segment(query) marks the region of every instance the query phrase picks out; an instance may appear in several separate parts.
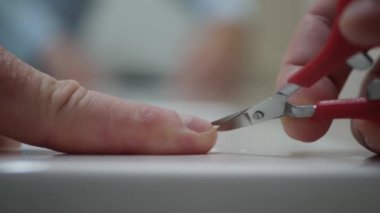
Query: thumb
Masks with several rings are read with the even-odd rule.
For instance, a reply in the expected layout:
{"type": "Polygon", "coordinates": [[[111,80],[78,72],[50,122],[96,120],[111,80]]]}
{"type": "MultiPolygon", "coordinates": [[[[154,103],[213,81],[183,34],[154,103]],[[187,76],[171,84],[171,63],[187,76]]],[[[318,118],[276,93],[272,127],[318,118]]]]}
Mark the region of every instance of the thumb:
{"type": "Polygon", "coordinates": [[[341,30],[344,36],[350,41],[356,44],[367,46],[374,45],[380,45],[380,30],[379,26],[380,22],[380,0],[355,0],[347,8],[343,14],[341,18],[340,23],[341,30]]]}
{"type": "Polygon", "coordinates": [[[0,112],[0,134],[33,145],[48,148],[67,153],[94,154],[198,154],[208,152],[216,141],[216,132],[210,123],[195,117],[181,116],[175,112],[144,104],[125,101],[111,96],[87,90],[73,80],[59,81],[28,66],[3,49],[0,49],[0,112]]]}

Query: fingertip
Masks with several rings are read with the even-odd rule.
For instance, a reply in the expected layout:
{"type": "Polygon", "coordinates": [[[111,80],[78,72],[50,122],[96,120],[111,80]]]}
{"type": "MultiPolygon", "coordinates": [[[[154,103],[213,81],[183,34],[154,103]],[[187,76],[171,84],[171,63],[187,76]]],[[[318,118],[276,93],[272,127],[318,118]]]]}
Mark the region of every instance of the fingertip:
{"type": "Polygon", "coordinates": [[[127,132],[123,131],[124,133],[118,136],[113,134],[109,140],[114,140],[115,135],[118,138],[117,147],[121,147],[123,153],[128,153],[148,155],[176,155],[180,154],[184,155],[195,154],[205,154],[212,148],[216,141],[216,131],[210,122],[195,116],[185,115],[177,113],[174,111],[139,103],[134,103],[132,109],[134,110],[125,112],[128,114],[135,114],[134,119],[127,121],[123,119],[118,122],[119,126],[129,126],[132,128],[127,132]],[[120,140],[120,138],[124,138],[124,140],[120,140]]]}
{"type": "Polygon", "coordinates": [[[208,153],[215,144],[217,139],[217,132],[216,128],[212,126],[210,122],[197,117],[180,115],[182,119],[185,129],[182,134],[176,142],[179,144],[178,149],[178,153],[187,154],[204,154],[208,153]]]}
{"type": "Polygon", "coordinates": [[[217,140],[217,131],[215,127],[213,127],[208,131],[206,132],[201,135],[202,140],[201,141],[201,147],[199,151],[200,154],[205,154],[209,152],[213,147],[215,144],[217,140]]]}
{"type": "MultiPolygon", "coordinates": [[[[285,131],[291,138],[305,142],[312,142],[317,140],[325,135],[331,125],[332,121],[330,120],[320,120],[301,118],[285,118],[281,120],[285,131]]],[[[290,98],[289,102],[293,104],[302,106],[306,105],[315,104],[321,100],[330,100],[336,98],[338,94],[338,92],[336,88],[329,78],[325,78],[318,82],[310,88],[304,88],[300,91],[290,98]]]]}
{"type": "Polygon", "coordinates": [[[282,121],[285,132],[292,138],[303,142],[313,142],[319,139],[324,135],[325,135],[329,128],[331,124],[331,121],[315,121],[307,119],[299,119],[284,118],[282,121]]]}
{"type": "Polygon", "coordinates": [[[202,133],[210,131],[212,128],[212,127],[211,123],[198,117],[187,115],[182,114],[180,115],[179,115],[182,120],[183,123],[188,129],[197,133],[202,133]]]}
{"type": "Polygon", "coordinates": [[[351,125],[351,129],[353,134],[355,138],[362,146],[370,151],[371,151],[378,154],[380,153],[380,132],[378,131],[380,128],[380,124],[375,123],[370,121],[362,120],[352,120],[351,125]]]}
{"type": "Polygon", "coordinates": [[[121,135],[117,136],[115,134],[111,136],[110,140],[114,140],[116,136],[119,146],[115,147],[122,147],[125,153],[156,155],[198,154],[205,154],[212,148],[216,141],[216,131],[210,122],[195,116],[180,114],[174,111],[140,103],[123,103],[133,107],[124,107],[131,109],[124,112],[123,114],[134,114],[134,119],[130,120],[128,115],[126,120],[123,117],[117,122],[118,126],[129,126],[130,129],[127,133],[124,129],[121,135]],[[124,137],[124,141],[119,139],[124,137]]]}
{"type": "Polygon", "coordinates": [[[212,148],[215,144],[217,139],[217,132],[216,130],[213,126],[212,128],[205,132],[200,133],[192,132],[187,132],[175,143],[179,143],[178,149],[178,153],[185,154],[207,154],[212,148]]]}
{"type": "Polygon", "coordinates": [[[380,1],[374,0],[356,0],[351,3],[347,8],[343,14],[340,20],[340,27],[343,34],[348,40],[356,44],[367,46],[376,45],[380,45],[380,28],[377,27],[380,20],[380,1]]]}

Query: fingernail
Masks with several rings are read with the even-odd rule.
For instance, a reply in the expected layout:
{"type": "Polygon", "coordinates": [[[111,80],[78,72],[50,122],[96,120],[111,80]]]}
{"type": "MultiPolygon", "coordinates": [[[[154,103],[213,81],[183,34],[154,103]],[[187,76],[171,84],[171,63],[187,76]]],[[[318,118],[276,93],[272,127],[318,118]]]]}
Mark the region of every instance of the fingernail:
{"type": "Polygon", "coordinates": [[[184,125],[189,129],[195,132],[200,133],[204,133],[210,131],[213,127],[210,122],[204,120],[197,117],[186,115],[180,115],[181,118],[184,125]]]}

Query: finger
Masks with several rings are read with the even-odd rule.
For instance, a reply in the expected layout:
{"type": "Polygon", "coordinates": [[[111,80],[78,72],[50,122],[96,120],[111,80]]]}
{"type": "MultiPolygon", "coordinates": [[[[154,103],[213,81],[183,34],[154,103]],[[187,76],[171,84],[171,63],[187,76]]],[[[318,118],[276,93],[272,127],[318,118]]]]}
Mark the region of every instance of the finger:
{"type": "MultiPolygon", "coordinates": [[[[340,25],[342,32],[347,39],[354,43],[361,45],[373,46],[380,45],[380,29],[377,27],[380,22],[380,1],[376,0],[356,0],[345,11],[340,21],[340,25]]],[[[358,141],[366,148],[376,153],[380,153],[380,124],[364,120],[352,120],[351,127],[353,134],[358,141]]],[[[380,63],[378,63],[364,81],[361,91],[361,96],[366,96],[367,87],[369,82],[376,78],[380,78],[380,63]]]]}
{"type": "MultiPolygon", "coordinates": [[[[354,136],[360,144],[369,150],[376,153],[380,153],[380,123],[364,120],[355,119],[351,121],[351,129],[354,136]]],[[[367,89],[368,85],[372,80],[380,78],[380,62],[378,62],[372,71],[366,78],[363,83],[361,90],[360,96],[364,97],[367,96],[367,89]]]]}
{"type": "Polygon", "coordinates": [[[205,153],[214,145],[216,138],[216,132],[210,123],[198,118],[181,116],[175,112],[147,105],[125,101],[93,91],[88,91],[73,81],[58,81],[34,69],[20,61],[3,49],[0,50],[0,99],[2,103],[0,107],[0,132],[10,137],[33,145],[50,148],[59,151],[69,153],[112,154],[192,154],[205,153]]]}
{"type": "MultiPolygon", "coordinates": [[[[296,31],[295,36],[284,58],[281,68],[277,83],[278,89],[285,85],[289,76],[296,72],[314,58],[319,52],[324,45],[331,31],[337,2],[336,0],[321,0],[314,5],[301,21],[296,31]]],[[[346,80],[349,73],[349,67],[342,65],[341,69],[324,78],[308,89],[303,89],[292,97],[289,101],[295,104],[312,104],[321,100],[332,99],[337,97],[346,80]]],[[[282,120],[284,128],[288,135],[298,140],[308,142],[317,140],[326,133],[331,124],[330,120],[322,121],[318,121],[307,119],[289,119],[287,118],[282,120]]]]}
{"type": "Polygon", "coordinates": [[[20,143],[17,141],[10,138],[6,137],[2,135],[0,135],[0,151],[16,150],[20,147],[20,143]]]}
{"type": "Polygon", "coordinates": [[[380,22],[380,0],[355,0],[345,11],[342,16],[340,20],[340,24],[341,30],[345,37],[350,41],[354,43],[367,46],[380,45],[380,28],[378,27],[380,22]]]}

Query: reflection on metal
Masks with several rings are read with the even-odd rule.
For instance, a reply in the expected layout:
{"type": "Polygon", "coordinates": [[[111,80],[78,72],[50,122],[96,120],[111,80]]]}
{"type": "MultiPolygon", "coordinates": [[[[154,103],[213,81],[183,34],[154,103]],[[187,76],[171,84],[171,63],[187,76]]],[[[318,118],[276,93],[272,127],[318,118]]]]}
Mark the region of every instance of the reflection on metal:
{"type": "Polygon", "coordinates": [[[300,89],[300,86],[299,86],[295,84],[288,84],[280,90],[279,89],[278,94],[281,94],[289,97],[290,96],[292,95],[300,89]]]}
{"type": "Polygon", "coordinates": [[[268,99],[263,101],[251,108],[246,109],[239,112],[213,122],[212,125],[218,126],[218,131],[226,131],[240,128],[260,123],[269,120],[282,117],[284,113],[286,102],[288,97],[284,95],[280,94],[276,94],[268,99]]]}
{"type": "Polygon", "coordinates": [[[314,105],[303,106],[299,106],[288,104],[287,104],[285,108],[285,110],[284,115],[295,118],[309,118],[313,116],[316,109],[316,106],[314,105]]]}
{"type": "Polygon", "coordinates": [[[315,111],[316,106],[312,105],[306,106],[299,106],[293,105],[287,102],[289,96],[297,92],[300,87],[294,84],[288,84],[281,90],[271,97],[250,108],[246,109],[213,122],[211,123],[218,127],[218,131],[227,131],[237,129],[244,127],[253,125],[269,120],[279,118],[286,116],[297,118],[307,118],[312,117],[315,111]]]}
{"type": "Polygon", "coordinates": [[[254,119],[259,120],[264,118],[264,113],[260,111],[256,111],[253,116],[254,119]]]}
{"type": "Polygon", "coordinates": [[[366,70],[372,67],[373,63],[373,59],[368,54],[364,53],[361,52],[361,53],[356,54],[348,59],[347,62],[348,66],[349,64],[353,69],[363,71],[361,70],[366,70]]]}

